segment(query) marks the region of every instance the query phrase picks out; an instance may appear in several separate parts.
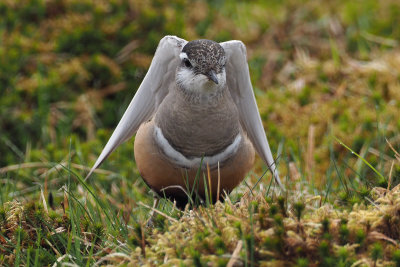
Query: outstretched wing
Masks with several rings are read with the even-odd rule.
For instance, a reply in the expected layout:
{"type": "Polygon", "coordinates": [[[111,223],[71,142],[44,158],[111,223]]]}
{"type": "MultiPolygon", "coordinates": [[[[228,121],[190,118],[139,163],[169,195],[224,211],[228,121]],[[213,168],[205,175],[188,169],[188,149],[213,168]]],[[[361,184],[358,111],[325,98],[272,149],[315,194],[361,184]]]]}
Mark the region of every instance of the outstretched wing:
{"type": "Polygon", "coordinates": [[[188,41],[174,36],[165,36],[159,43],[149,69],[144,79],[109,140],[92,168],[86,178],[88,178],[91,174],[116,148],[135,134],[141,124],[150,118],[153,114],[158,106],[167,94],[170,85],[175,79],[175,72],[177,67],[180,63],[179,55],[183,47],[188,41]]]}
{"type": "Polygon", "coordinates": [[[249,71],[246,56],[246,46],[240,41],[233,40],[233,41],[224,42],[219,44],[224,48],[227,57],[226,70],[227,84],[233,99],[239,111],[241,123],[248,136],[259,155],[268,166],[273,174],[276,181],[281,188],[284,189],[284,187],[280,180],[279,175],[266,136],[256,102],[251,83],[249,71]]]}

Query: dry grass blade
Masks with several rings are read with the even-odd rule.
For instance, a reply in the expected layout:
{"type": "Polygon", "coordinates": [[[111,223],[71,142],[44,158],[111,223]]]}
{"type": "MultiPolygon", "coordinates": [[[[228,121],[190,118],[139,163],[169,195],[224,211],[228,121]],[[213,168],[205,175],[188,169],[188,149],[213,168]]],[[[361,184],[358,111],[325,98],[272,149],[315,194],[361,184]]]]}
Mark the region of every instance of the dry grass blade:
{"type": "Polygon", "coordinates": [[[372,42],[373,42],[387,46],[395,47],[399,45],[399,43],[398,41],[393,39],[387,38],[380,36],[374,35],[370,33],[364,31],[360,33],[364,38],[372,42]]]}
{"type": "Polygon", "coordinates": [[[373,231],[369,233],[368,238],[375,241],[378,240],[384,240],[391,243],[397,247],[399,247],[399,242],[381,233],[376,231],[373,231]]]}
{"type": "MultiPolygon", "coordinates": [[[[54,267],[59,266],[62,261],[66,258],[71,259],[69,260],[74,260],[74,257],[72,255],[68,254],[65,254],[57,258],[56,262],[51,266],[54,267]]],[[[68,266],[77,266],[79,265],[69,263],[68,266]]],[[[64,266],[64,264],[62,264],[60,265],[64,266]]]]}
{"type": "MultiPolygon", "coordinates": [[[[47,168],[52,167],[50,168],[55,168],[55,170],[59,170],[63,168],[63,166],[62,168],[63,163],[58,164],[54,167],[51,163],[35,162],[28,162],[26,163],[10,165],[5,167],[0,168],[0,174],[1,174],[22,169],[31,168],[47,168]]],[[[88,171],[92,168],[89,167],[74,163],[70,163],[71,167],[82,170],[88,171]]],[[[113,172],[101,169],[97,169],[94,172],[99,174],[110,175],[115,173],[113,172]]]]}
{"type": "Polygon", "coordinates": [[[392,174],[394,163],[395,163],[393,159],[391,166],[389,176],[388,184],[387,188],[387,192],[389,192],[392,180],[392,174]]]}
{"type": "Polygon", "coordinates": [[[138,202],[138,204],[151,210],[163,216],[169,220],[174,222],[178,222],[179,221],[175,219],[160,211],[143,203],[144,202],[138,202]]]}
{"type": "Polygon", "coordinates": [[[217,166],[218,174],[218,178],[217,193],[217,197],[216,202],[220,201],[219,200],[220,194],[220,164],[218,160],[217,166]]]}
{"type": "Polygon", "coordinates": [[[137,40],[133,40],[120,50],[117,55],[116,59],[115,59],[117,63],[121,64],[127,61],[134,50],[139,47],[139,43],[137,40]]]}
{"type": "Polygon", "coordinates": [[[211,204],[212,202],[212,192],[211,177],[210,170],[208,162],[207,163],[207,175],[209,187],[209,197],[211,204]]]}
{"type": "Polygon", "coordinates": [[[298,170],[295,163],[294,162],[290,162],[289,165],[289,175],[290,173],[289,177],[290,177],[292,181],[298,181],[301,177],[301,175],[298,170]]]}
{"type": "Polygon", "coordinates": [[[44,209],[44,210],[46,213],[47,215],[48,213],[48,209],[45,196],[44,195],[43,189],[42,188],[40,189],[41,193],[41,197],[44,209]]]}
{"type": "Polygon", "coordinates": [[[306,170],[307,174],[311,176],[311,174],[313,170],[314,165],[314,161],[315,139],[315,127],[314,125],[310,125],[309,127],[308,134],[308,142],[306,160],[306,170]]]}
{"type": "MultiPolygon", "coordinates": [[[[103,257],[94,264],[94,266],[98,266],[102,263],[106,261],[113,260],[116,258],[121,258],[128,261],[130,260],[130,256],[119,252],[114,252],[116,253],[112,253],[104,257],[103,257]]],[[[120,264],[121,264],[120,260],[119,263],[120,264]]]]}
{"type": "Polygon", "coordinates": [[[193,204],[193,198],[192,200],[191,196],[182,186],[178,185],[170,185],[172,186],[168,186],[161,189],[162,192],[168,189],[173,188],[179,189],[183,191],[193,204]]]}
{"type": "Polygon", "coordinates": [[[239,240],[235,249],[233,252],[231,257],[227,265],[225,266],[229,267],[233,267],[235,263],[239,257],[238,257],[240,252],[242,248],[243,243],[242,240],[239,240]]]}
{"type": "Polygon", "coordinates": [[[387,144],[388,144],[391,149],[395,154],[396,159],[400,162],[400,153],[397,152],[389,141],[386,139],[387,144]]]}

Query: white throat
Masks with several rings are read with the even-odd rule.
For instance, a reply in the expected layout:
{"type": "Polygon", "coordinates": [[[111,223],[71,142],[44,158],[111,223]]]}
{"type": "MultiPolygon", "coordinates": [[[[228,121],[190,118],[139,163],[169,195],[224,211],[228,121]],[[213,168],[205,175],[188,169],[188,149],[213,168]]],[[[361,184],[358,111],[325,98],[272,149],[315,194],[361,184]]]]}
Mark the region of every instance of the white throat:
{"type": "Polygon", "coordinates": [[[188,68],[180,67],[177,71],[176,76],[176,80],[177,84],[181,86],[185,90],[189,92],[195,92],[203,94],[214,94],[218,91],[222,90],[226,84],[226,76],[225,69],[220,73],[216,75],[219,83],[217,85],[206,76],[202,74],[195,74],[193,70],[188,68]]]}

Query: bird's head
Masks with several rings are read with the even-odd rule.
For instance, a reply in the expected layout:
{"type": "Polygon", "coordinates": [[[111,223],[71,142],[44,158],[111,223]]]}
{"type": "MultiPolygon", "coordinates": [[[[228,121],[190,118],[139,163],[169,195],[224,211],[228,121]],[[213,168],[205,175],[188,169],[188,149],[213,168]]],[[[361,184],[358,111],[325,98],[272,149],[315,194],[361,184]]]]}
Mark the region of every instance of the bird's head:
{"type": "Polygon", "coordinates": [[[181,63],[177,69],[176,78],[178,85],[183,89],[187,91],[200,93],[205,92],[213,92],[221,90],[225,87],[226,81],[225,65],[226,61],[225,52],[221,45],[214,41],[203,39],[188,42],[183,48],[180,54],[181,63]]]}

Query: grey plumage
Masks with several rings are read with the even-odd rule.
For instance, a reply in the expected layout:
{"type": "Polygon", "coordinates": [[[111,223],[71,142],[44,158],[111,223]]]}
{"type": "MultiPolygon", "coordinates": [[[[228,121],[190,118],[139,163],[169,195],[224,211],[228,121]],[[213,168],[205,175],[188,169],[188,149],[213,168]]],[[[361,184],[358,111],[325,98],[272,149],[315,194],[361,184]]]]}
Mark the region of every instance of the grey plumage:
{"type": "Polygon", "coordinates": [[[176,88],[171,93],[167,95],[166,100],[160,106],[155,118],[155,122],[162,130],[165,136],[174,148],[187,157],[199,157],[217,154],[230,145],[240,130],[239,120],[237,120],[238,112],[229,92],[225,90],[218,95],[213,97],[211,102],[205,103],[198,103],[194,96],[185,98],[186,94],[176,88]],[[216,125],[218,127],[211,127],[216,125]]]}
{"type": "MultiPolygon", "coordinates": [[[[220,151],[235,135],[242,128],[247,134],[257,152],[271,170],[277,183],[283,188],[268,143],[257,107],[251,83],[246,57],[246,50],[244,44],[239,41],[227,41],[219,44],[208,40],[200,40],[189,42],[174,36],[166,36],[160,42],[148,72],[118,125],[87,177],[105,160],[107,156],[123,142],[130,138],[138,129],[141,124],[150,119],[159,108],[165,109],[169,112],[176,112],[177,116],[183,116],[182,122],[190,123],[190,119],[185,121],[185,110],[176,110],[171,106],[165,106],[168,104],[161,104],[171,89],[176,87],[176,70],[183,62],[180,58],[181,51],[185,53],[196,71],[202,73],[215,82],[211,76],[222,72],[225,65],[226,73],[226,85],[229,90],[217,92],[205,99],[193,93],[186,94],[189,100],[188,105],[195,105],[210,101],[210,106],[206,110],[199,108],[199,118],[194,118],[200,120],[202,112],[212,116],[212,98],[228,93],[230,97],[226,97],[229,106],[235,107],[233,110],[226,108],[230,116],[240,116],[240,126],[229,122],[229,116],[226,117],[227,124],[220,127],[231,127],[231,130],[225,130],[223,134],[228,135],[217,138],[228,142],[217,145],[213,144],[213,139],[211,135],[205,138],[212,145],[197,144],[192,149],[178,140],[182,137],[175,138],[170,136],[169,141],[184,154],[197,156],[205,152],[210,154],[220,151]],[[203,146],[206,151],[201,151],[203,146]]],[[[164,115],[156,115],[156,122],[162,127],[173,128],[172,124],[168,125],[162,117],[164,115]]],[[[182,125],[174,131],[183,131],[187,128],[182,125]]],[[[174,97],[172,93],[167,98],[174,97]]]]}

